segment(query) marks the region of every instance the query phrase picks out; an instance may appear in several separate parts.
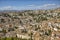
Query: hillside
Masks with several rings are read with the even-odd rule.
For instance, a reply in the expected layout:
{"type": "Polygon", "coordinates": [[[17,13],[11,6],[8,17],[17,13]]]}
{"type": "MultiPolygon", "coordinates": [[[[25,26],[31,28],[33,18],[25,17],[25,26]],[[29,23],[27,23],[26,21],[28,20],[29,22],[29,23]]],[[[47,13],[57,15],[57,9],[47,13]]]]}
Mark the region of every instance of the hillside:
{"type": "Polygon", "coordinates": [[[51,9],[47,10],[30,10],[16,11],[4,11],[0,12],[0,36],[1,38],[5,37],[9,37],[7,38],[12,37],[16,37],[17,36],[17,38],[22,38],[20,37],[24,38],[25,37],[27,39],[40,40],[45,40],[43,39],[48,40],[59,40],[60,38],[60,8],[56,8],[58,9],[54,9],[50,10],[51,9]],[[21,37],[19,36],[18,35],[21,35],[21,37]]]}

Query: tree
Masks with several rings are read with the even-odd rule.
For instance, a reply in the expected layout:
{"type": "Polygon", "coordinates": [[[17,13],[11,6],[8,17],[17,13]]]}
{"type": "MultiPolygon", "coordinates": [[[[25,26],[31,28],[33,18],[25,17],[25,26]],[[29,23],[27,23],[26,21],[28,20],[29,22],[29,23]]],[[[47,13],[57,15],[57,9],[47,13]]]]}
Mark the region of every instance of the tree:
{"type": "Polygon", "coordinates": [[[2,23],[5,23],[5,20],[2,18],[0,19],[2,23]]]}
{"type": "Polygon", "coordinates": [[[6,33],[7,33],[5,29],[3,29],[4,36],[6,33]]]}
{"type": "Polygon", "coordinates": [[[31,31],[30,37],[32,38],[29,40],[33,40],[32,37],[33,33],[31,31]]]}
{"type": "Polygon", "coordinates": [[[14,40],[13,36],[11,39],[12,40],[14,40]]]}
{"type": "Polygon", "coordinates": [[[47,30],[45,33],[45,35],[49,36],[50,34],[51,36],[51,30],[47,30]]]}
{"type": "Polygon", "coordinates": [[[3,39],[6,40],[8,38],[6,37],[3,39]]]}

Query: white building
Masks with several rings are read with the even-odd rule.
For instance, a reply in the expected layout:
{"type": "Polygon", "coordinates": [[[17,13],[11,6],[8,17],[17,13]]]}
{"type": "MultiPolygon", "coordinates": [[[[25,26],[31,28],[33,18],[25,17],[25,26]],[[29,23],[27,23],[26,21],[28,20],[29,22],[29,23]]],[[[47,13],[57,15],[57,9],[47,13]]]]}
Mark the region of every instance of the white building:
{"type": "Polygon", "coordinates": [[[19,38],[26,39],[30,39],[30,36],[24,35],[17,34],[18,39],[19,38]]]}

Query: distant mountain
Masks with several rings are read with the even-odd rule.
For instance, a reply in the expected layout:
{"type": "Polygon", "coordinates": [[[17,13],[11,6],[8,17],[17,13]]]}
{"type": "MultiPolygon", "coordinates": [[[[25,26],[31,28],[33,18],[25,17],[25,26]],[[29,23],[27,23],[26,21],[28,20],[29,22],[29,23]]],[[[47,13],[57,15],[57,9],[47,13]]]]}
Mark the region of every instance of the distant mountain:
{"type": "MultiPolygon", "coordinates": [[[[28,10],[0,10],[0,14],[2,12],[6,13],[4,12],[19,12],[26,11],[30,11],[28,10]]],[[[47,9],[46,10],[50,10],[51,11],[52,9],[53,12],[57,11],[55,12],[60,12],[60,6],[59,8],[47,9]]],[[[45,9],[37,9],[36,11],[40,10],[44,10],[45,9]]],[[[31,11],[32,11],[32,10],[31,9],[31,11]]],[[[34,11],[34,10],[33,9],[33,11],[34,11]]]]}

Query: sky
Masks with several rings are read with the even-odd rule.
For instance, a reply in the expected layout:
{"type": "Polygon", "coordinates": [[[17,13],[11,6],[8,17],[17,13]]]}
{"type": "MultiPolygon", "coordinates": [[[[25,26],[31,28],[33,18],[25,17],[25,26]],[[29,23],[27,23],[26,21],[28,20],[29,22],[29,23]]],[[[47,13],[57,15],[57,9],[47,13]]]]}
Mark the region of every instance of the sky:
{"type": "Polygon", "coordinates": [[[49,9],[56,8],[60,7],[60,0],[0,0],[0,10],[27,10],[40,9],[49,9]]]}

